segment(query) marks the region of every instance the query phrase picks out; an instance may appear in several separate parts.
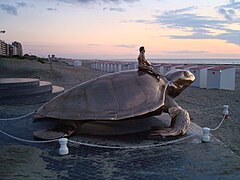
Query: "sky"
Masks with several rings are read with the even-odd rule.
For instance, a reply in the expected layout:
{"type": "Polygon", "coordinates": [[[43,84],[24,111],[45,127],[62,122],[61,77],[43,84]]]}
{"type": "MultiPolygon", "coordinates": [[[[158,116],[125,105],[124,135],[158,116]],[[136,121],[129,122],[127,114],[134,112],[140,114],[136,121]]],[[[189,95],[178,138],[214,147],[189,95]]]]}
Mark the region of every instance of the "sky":
{"type": "Polygon", "coordinates": [[[24,53],[45,57],[49,54],[54,54],[58,57],[87,59],[135,59],[138,55],[138,48],[143,45],[146,49],[146,57],[159,59],[168,58],[240,58],[240,0],[19,0],[0,0],[0,31],[5,29],[6,33],[0,33],[0,39],[8,43],[15,41],[22,42],[24,53]]]}

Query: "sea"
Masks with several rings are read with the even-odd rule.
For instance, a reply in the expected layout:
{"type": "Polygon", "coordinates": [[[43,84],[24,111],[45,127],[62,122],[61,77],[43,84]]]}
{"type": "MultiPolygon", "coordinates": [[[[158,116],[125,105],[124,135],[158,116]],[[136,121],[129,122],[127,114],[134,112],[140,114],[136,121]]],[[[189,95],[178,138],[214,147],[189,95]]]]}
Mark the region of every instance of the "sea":
{"type": "MultiPolygon", "coordinates": [[[[161,63],[178,64],[210,64],[227,65],[240,65],[240,58],[238,59],[148,59],[150,62],[155,63],[161,63]]],[[[100,59],[98,60],[115,61],[121,61],[132,62],[136,62],[136,59],[100,59]]]]}

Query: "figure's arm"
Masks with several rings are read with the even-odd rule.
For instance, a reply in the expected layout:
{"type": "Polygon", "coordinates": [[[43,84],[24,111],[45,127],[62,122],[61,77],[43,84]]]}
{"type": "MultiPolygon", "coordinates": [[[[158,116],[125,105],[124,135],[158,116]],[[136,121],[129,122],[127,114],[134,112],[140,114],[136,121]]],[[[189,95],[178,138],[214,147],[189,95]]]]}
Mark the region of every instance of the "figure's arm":
{"type": "Polygon", "coordinates": [[[142,54],[141,60],[145,63],[143,64],[145,64],[149,66],[151,66],[153,65],[149,62],[151,61],[149,61],[145,58],[145,54],[142,54]]]}
{"type": "Polygon", "coordinates": [[[152,66],[151,62],[146,59],[145,58],[147,65],[152,66]]]}

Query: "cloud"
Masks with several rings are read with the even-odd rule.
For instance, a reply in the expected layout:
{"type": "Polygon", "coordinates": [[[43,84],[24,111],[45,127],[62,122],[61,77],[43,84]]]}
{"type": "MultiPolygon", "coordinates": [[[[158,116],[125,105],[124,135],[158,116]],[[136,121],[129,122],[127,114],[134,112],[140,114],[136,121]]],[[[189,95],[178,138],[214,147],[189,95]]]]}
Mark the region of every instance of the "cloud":
{"type": "Polygon", "coordinates": [[[18,14],[18,8],[21,8],[26,6],[28,5],[24,2],[16,2],[16,3],[15,7],[14,5],[4,4],[0,4],[0,9],[11,15],[17,16],[18,14]]]}
{"type": "MultiPolygon", "coordinates": [[[[240,4],[240,2],[231,1],[231,3],[220,8],[218,8],[218,12],[226,18],[224,19],[219,19],[208,16],[204,16],[195,14],[190,11],[197,9],[194,7],[190,7],[182,9],[178,9],[169,11],[166,11],[159,15],[156,15],[154,20],[148,21],[148,23],[153,23],[170,28],[176,29],[180,29],[185,32],[189,32],[193,34],[189,35],[171,35],[167,37],[174,39],[217,39],[226,41],[226,42],[235,44],[240,46],[240,31],[228,29],[227,26],[233,23],[240,24],[239,20],[233,19],[236,14],[235,10],[240,4]],[[224,32],[216,35],[212,33],[219,30],[224,32]],[[225,7],[230,7],[233,9],[225,9],[225,7]]],[[[147,21],[141,20],[137,20],[134,22],[141,23],[147,23],[147,21]]]]}
{"type": "Polygon", "coordinates": [[[55,0],[55,1],[67,3],[72,4],[76,4],[80,3],[81,4],[86,3],[84,4],[94,2],[97,0],[55,0]]]}
{"type": "Polygon", "coordinates": [[[228,4],[221,6],[219,7],[225,8],[236,9],[240,9],[240,1],[232,0],[230,0],[228,4]]]}
{"type": "Polygon", "coordinates": [[[67,3],[72,4],[81,4],[96,3],[100,3],[113,4],[128,3],[133,3],[138,1],[140,0],[55,0],[55,1],[67,3]]]}
{"type": "Polygon", "coordinates": [[[24,2],[17,2],[17,6],[20,7],[24,7],[28,5],[24,2]]]}
{"type": "Polygon", "coordinates": [[[136,48],[138,46],[136,45],[127,45],[119,44],[121,45],[116,45],[113,47],[117,47],[128,48],[136,48]]]}
{"type": "Polygon", "coordinates": [[[104,45],[100,44],[99,44],[90,43],[85,45],[89,46],[102,46],[104,45]]]}
{"type": "Polygon", "coordinates": [[[179,54],[185,54],[183,55],[192,54],[208,54],[211,52],[205,51],[194,51],[185,50],[181,51],[165,51],[164,53],[170,54],[168,53],[179,54]]]}
{"type": "Polygon", "coordinates": [[[115,11],[120,12],[124,12],[126,10],[122,8],[110,8],[104,7],[103,10],[115,11]]]}
{"type": "Polygon", "coordinates": [[[6,11],[8,14],[17,16],[18,15],[17,10],[18,9],[14,6],[5,4],[0,4],[0,8],[4,11],[6,11]]]}
{"type": "Polygon", "coordinates": [[[57,9],[55,8],[45,8],[49,11],[57,11],[57,9]]]}
{"type": "Polygon", "coordinates": [[[230,0],[228,4],[217,7],[218,11],[219,15],[220,14],[226,19],[230,21],[234,21],[239,22],[240,17],[236,15],[237,13],[235,12],[240,10],[240,2],[235,0],[230,0]]]}
{"type": "Polygon", "coordinates": [[[118,4],[125,2],[126,3],[133,3],[138,1],[140,0],[99,0],[107,3],[111,3],[118,4]]]}
{"type": "Polygon", "coordinates": [[[224,25],[222,25],[226,23],[226,20],[216,20],[206,16],[201,16],[190,13],[186,13],[184,12],[190,9],[186,8],[184,9],[169,11],[168,11],[160,15],[155,16],[154,24],[155,23],[162,24],[168,26],[166,27],[185,29],[189,29],[189,28],[197,30],[201,29],[201,30],[210,28],[219,29],[224,29],[224,25]]]}
{"type": "Polygon", "coordinates": [[[219,39],[227,41],[229,43],[231,43],[236,44],[240,46],[240,31],[238,30],[227,30],[226,32],[215,36],[216,39],[219,39]]]}
{"type": "Polygon", "coordinates": [[[139,1],[141,0],[53,0],[55,1],[64,3],[76,6],[87,6],[91,5],[95,6],[95,5],[99,6],[103,6],[102,10],[107,11],[123,12],[127,11],[123,8],[117,6],[120,6],[120,4],[125,3],[134,3],[139,1]]]}
{"type": "Polygon", "coordinates": [[[235,11],[233,10],[226,10],[222,8],[221,7],[218,11],[220,14],[224,16],[227,20],[232,21],[233,19],[232,15],[236,14],[235,13],[235,11]]]}
{"type": "Polygon", "coordinates": [[[228,43],[232,43],[240,46],[240,32],[237,30],[226,30],[226,32],[224,33],[222,33],[218,35],[212,35],[200,33],[195,33],[191,35],[185,36],[179,36],[173,35],[169,37],[172,39],[215,39],[224,40],[228,42],[228,43]]]}

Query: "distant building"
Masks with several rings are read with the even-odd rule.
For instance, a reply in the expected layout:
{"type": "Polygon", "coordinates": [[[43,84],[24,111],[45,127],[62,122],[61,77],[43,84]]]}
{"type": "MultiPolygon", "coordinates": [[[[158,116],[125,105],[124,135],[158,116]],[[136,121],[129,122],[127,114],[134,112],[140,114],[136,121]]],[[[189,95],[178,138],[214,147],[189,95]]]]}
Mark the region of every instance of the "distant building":
{"type": "Polygon", "coordinates": [[[22,46],[21,43],[20,43],[16,41],[15,40],[12,44],[15,48],[16,46],[16,52],[13,52],[17,54],[12,54],[14,55],[18,55],[22,56],[23,54],[22,46]]]}
{"type": "Polygon", "coordinates": [[[57,59],[55,55],[53,53],[52,55],[48,55],[48,59],[51,60],[56,60],[57,59]]]}
{"type": "Polygon", "coordinates": [[[9,54],[10,56],[15,55],[17,55],[17,48],[14,46],[9,44],[9,54]]]}
{"type": "Polygon", "coordinates": [[[7,45],[4,41],[0,40],[0,55],[9,55],[7,53],[9,52],[7,48],[9,47],[7,45]]]}
{"type": "Polygon", "coordinates": [[[11,44],[13,45],[5,43],[3,40],[0,40],[0,55],[4,56],[8,56],[17,55],[22,56],[23,54],[22,46],[21,43],[15,41],[11,44]]]}

